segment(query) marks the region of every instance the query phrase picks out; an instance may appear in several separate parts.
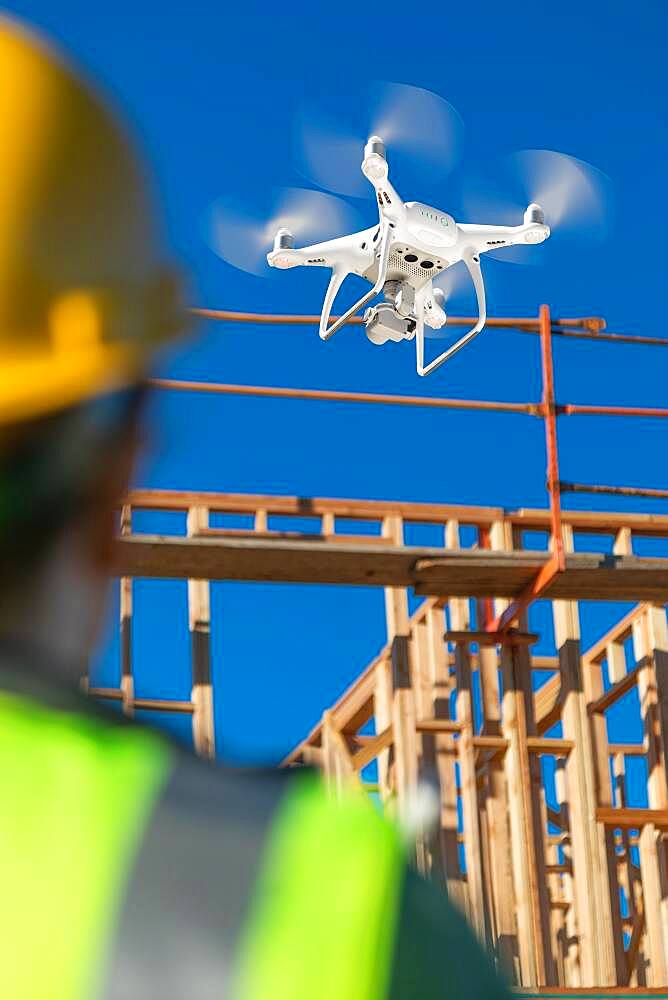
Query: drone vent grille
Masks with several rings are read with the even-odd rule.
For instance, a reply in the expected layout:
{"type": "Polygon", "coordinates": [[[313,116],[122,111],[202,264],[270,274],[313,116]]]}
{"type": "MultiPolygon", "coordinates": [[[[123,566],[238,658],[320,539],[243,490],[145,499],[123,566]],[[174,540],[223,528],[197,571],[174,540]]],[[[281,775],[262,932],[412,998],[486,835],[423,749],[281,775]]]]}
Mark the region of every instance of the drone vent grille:
{"type": "Polygon", "coordinates": [[[427,272],[418,265],[407,262],[399,255],[391,252],[388,263],[388,268],[392,270],[397,270],[415,277],[420,277],[422,276],[427,272]]]}

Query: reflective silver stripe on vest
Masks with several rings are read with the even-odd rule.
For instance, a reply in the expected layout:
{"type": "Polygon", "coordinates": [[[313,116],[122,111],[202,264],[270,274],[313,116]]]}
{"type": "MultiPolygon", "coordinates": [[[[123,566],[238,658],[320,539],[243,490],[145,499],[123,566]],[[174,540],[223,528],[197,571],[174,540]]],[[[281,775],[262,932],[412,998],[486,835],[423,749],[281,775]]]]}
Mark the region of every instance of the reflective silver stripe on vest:
{"type": "Polygon", "coordinates": [[[266,773],[218,768],[177,752],[175,769],[148,828],[131,876],[111,956],[103,1000],[224,1000],[229,994],[235,951],[271,821],[289,781],[287,772],[266,773]]]}

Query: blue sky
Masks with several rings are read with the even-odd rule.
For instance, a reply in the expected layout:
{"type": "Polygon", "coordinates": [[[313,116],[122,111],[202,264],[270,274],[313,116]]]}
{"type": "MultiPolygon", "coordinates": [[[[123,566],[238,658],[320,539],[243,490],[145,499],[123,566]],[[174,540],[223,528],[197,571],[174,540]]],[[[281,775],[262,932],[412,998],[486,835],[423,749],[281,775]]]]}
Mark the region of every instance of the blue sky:
{"type": "MultiPolygon", "coordinates": [[[[522,147],[553,148],[592,162],[613,180],[616,224],[604,246],[549,258],[549,266],[523,267],[485,261],[491,312],[498,315],[534,314],[544,301],[559,315],[604,315],[611,330],[662,335],[665,282],[661,232],[668,221],[664,193],[667,148],[664,52],[668,11],[658,3],[446,4],[425,9],[403,5],[204,3],[166,5],[37,1],[5,4],[60,40],[124,108],[153,163],[167,210],[167,231],[175,254],[188,262],[193,301],[206,306],[276,312],[317,312],[326,273],[298,270],[259,278],[235,271],[216,257],[205,241],[205,216],[218,196],[240,190],[249,198],[270,184],[302,184],[291,160],[291,120],[301,101],[380,78],[421,85],[443,95],[459,110],[466,127],[466,155],[457,177],[404,176],[396,182],[405,199],[429,198],[458,217],[461,180],[492,158],[522,147]]],[[[152,405],[152,450],[138,474],[139,484],[160,487],[541,506],[545,503],[543,426],[532,418],[161,394],[152,405]]],[[[277,757],[295,742],[384,642],[382,593],[299,587],[215,585],[212,592],[219,749],[235,757],[277,757]]],[[[536,400],[540,392],[537,342],[521,334],[490,331],[427,381],[417,379],[411,344],[374,347],[353,327],[323,346],[314,328],[252,328],[201,324],[196,337],[163,360],[162,371],[185,378],[502,399],[536,400]]],[[[623,422],[598,418],[570,418],[560,426],[562,477],[571,480],[665,486],[665,429],[659,421],[623,422]]],[[[561,401],[666,405],[664,349],[555,342],[558,394],[561,401]]],[[[187,693],[185,585],[181,583],[138,583],[135,661],[140,692],[182,697],[187,693]]],[[[582,619],[585,644],[592,642],[621,609],[587,606],[582,619]]],[[[113,681],[117,648],[110,638],[99,668],[100,677],[113,681]]],[[[624,712],[619,725],[629,739],[635,736],[624,712]]],[[[372,224],[372,199],[359,205],[372,224]]],[[[567,505],[592,506],[580,496],[567,505]]]]}

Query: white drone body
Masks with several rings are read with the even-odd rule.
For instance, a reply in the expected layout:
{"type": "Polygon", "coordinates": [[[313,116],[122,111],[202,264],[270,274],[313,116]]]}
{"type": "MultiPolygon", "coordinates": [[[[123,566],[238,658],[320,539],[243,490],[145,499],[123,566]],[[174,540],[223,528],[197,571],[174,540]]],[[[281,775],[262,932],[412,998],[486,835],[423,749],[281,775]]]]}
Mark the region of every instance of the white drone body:
{"type": "Polygon", "coordinates": [[[422,376],[429,374],[450,358],[482,330],[486,320],[485,290],[480,265],[480,254],[516,244],[536,244],[544,241],[550,234],[542,209],[536,204],[529,205],[520,226],[471,225],[458,223],[448,214],[418,202],[403,202],[388,179],[388,167],[383,140],[373,135],[366,144],[361,169],[375,190],[379,209],[379,224],[361,232],[296,249],[292,234],[286,229],[279,229],[267,261],[272,267],[287,268],[304,265],[330,268],[332,273],[323,304],[319,332],[323,340],[328,339],[349,319],[382,292],[383,301],[367,309],[364,316],[366,334],[374,344],[415,339],[417,373],[422,376]],[[477,296],[478,320],[471,329],[428,364],[424,363],[425,326],[439,330],[446,322],[445,299],[442,291],[433,284],[435,278],[460,260],[467,266],[477,296]],[[339,289],[349,274],[361,276],[371,284],[370,291],[330,325],[330,314],[339,289]]]}

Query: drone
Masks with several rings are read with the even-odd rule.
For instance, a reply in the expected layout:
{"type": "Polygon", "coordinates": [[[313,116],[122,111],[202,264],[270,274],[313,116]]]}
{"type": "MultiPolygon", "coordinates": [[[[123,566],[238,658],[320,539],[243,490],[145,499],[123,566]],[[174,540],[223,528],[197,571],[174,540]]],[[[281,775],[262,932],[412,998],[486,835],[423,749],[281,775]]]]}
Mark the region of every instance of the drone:
{"type": "Polygon", "coordinates": [[[429,375],[459,351],[484,329],[486,321],[486,301],[480,254],[519,244],[540,244],[551,235],[543,210],[538,203],[529,203],[519,226],[500,226],[457,223],[451,215],[420,202],[404,202],[390,182],[385,142],[377,135],[372,135],[365,144],[361,170],[375,191],[379,216],[378,224],[359,232],[303,247],[296,247],[293,233],[284,226],[276,231],[273,247],[265,259],[272,268],[285,269],[301,266],[330,268],[331,276],[325,295],[319,325],[320,339],[327,340],[353,316],[366,307],[363,318],[366,335],[373,344],[416,340],[416,372],[421,376],[429,375]],[[437,331],[447,323],[445,295],[434,283],[434,279],[460,261],[465,265],[471,278],[477,299],[478,320],[466,333],[434,359],[425,364],[425,326],[437,331]],[[358,275],[372,286],[358,301],[330,323],[330,315],[338,292],[349,275],[358,275]],[[380,294],[383,298],[376,305],[370,303],[380,294]]]}

